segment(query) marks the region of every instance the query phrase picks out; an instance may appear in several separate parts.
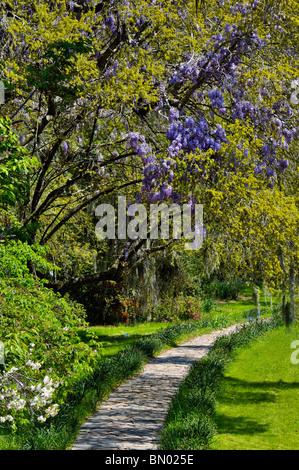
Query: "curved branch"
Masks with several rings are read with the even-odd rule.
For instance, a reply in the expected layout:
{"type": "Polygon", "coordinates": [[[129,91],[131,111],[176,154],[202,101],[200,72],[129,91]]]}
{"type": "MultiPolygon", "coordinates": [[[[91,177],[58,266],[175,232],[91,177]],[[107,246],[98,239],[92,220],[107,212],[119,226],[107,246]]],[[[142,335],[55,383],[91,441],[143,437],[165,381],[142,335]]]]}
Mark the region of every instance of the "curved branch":
{"type": "Polygon", "coordinates": [[[112,192],[122,189],[131,185],[137,184],[142,182],[142,178],[138,180],[135,180],[127,182],[117,187],[113,187],[104,191],[98,191],[90,197],[86,197],[84,201],[79,205],[73,209],[68,212],[63,218],[51,231],[47,236],[43,235],[42,240],[41,238],[40,244],[44,244],[69,220],[92,202],[96,200],[100,197],[111,193],[112,192]]]}

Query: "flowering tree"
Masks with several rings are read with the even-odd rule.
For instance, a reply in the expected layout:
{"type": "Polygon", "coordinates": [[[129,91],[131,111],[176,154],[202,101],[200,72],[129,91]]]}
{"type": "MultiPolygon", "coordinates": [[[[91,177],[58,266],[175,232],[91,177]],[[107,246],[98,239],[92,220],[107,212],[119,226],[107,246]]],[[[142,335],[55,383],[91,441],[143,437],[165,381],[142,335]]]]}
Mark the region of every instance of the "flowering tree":
{"type": "MultiPolygon", "coordinates": [[[[221,0],[200,4],[183,0],[149,1],[42,1],[28,2],[17,0],[2,4],[1,41],[1,77],[7,88],[7,102],[3,109],[12,119],[12,125],[19,134],[21,144],[40,161],[37,171],[31,175],[28,199],[19,212],[24,238],[46,245],[56,240],[65,227],[75,223],[77,217],[93,205],[120,194],[126,194],[130,202],[154,203],[163,201],[194,205],[197,201],[205,205],[206,246],[215,234],[228,239],[233,231],[224,221],[235,217],[236,207],[254,207],[257,200],[263,206],[259,191],[283,191],[283,178],[298,136],[298,109],[290,102],[291,85],[297,77],[298,63],[298,5],[296,1],[265,2],[261,0],[251,0],[246,3],[221,0]]],[[[106,279],[119,280],[141,250],[144,257],[165,246],[159,243],[145,250],[145,240],[136,240],[115,255],[106,270],[55,283],[54,287],[64,293],[88,283],[106,279]]],[[[278,243],[268,253],[271,259],[279,247],[278,243]]],[[[265,276],[273,277],[273,262],[265,276]]],[[[257,210],[253,223],[257,226],[260,214],[257,210]]],[[[285,215],[282,209],[279,214],[282,225],[285,215]]],[[[271,208],[266,204],[263,210],[267,211],[271,208]]]]}

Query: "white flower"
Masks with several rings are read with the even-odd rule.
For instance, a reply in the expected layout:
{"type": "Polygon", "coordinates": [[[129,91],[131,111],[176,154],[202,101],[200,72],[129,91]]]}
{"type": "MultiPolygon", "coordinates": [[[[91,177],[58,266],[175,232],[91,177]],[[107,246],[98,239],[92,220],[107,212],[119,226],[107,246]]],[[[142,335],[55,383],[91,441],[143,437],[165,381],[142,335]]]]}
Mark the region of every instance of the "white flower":
{"type": "Polygon", "coordinates": [[[57,415],[58,411],[59,404],[55,404],[45,410],[46,413],[53,417],[57,415]]]}
{"type": "Polygon", "coordinates": [[[33,370],[38,369],[42,366],[41,365],[40,363],[34,363],[33,361],[29,360],[28,360],[26,364],[28,366],[32,368],[33,370]]]}
{"type": "Polygon", "coordinates": [[[44,385],[51,385],[53,384],[53,380],[51,379],[47,376],[45,376],[43,380],[44,385]]]}
{"type": "Polygon", "coordinates": [[[26,403],[26,401],[22,399],[21,399],[18,401],[15,400],[7,404],[7,408],[9,409],[13,408],[17,410],[19,410],[23,409],[26,403]]]}
{"type": "Polygon", "coordinates": [[[53,388],[46,388],[42,389],[42,391],[43,397],[47,398],[51,398],[52,394],[53,394],[54,390],[53,388]]]}
{"type": "Polygon", "coordinates": [[[0,423],[4,423],[6,421],[6,417],[0,417],[0,423]]]}
{"type": "Polygon", "coordinates": [[[42,416],[40,416],[36,419],[40,422],[45,422],[46,420],[46,418],[42,416]]]}
{"type": "Polygon", "coordinates": [[[16,404],[15,408],[16,406],[16,410],[17,409],[19,410],[24,408],[26,404],[26,401],[24,399],[20,399],[16,404]]]}

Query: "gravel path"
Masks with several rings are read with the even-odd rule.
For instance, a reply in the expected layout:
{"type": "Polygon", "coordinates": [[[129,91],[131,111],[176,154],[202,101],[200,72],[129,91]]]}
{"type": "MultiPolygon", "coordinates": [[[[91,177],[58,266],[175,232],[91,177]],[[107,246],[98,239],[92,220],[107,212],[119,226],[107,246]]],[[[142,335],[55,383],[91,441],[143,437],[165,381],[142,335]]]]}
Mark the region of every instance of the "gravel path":
{"type": "Polygon", "coordinates": [[[156,449],[159,441],[159,433],[163,427],[170,403],[180,383],[188,373],[191,364],[206,355],[209,349],[220,335],[228,335],[236,330],[236,325],[215,332],[197,337],[179,346],[169,350],[154,358],[144,366],[142,371],[116,389],[99,407],[95,414],[88,419],[81,427],[78,437],[72,448],[74,450],[151,450],[156,449]]]}

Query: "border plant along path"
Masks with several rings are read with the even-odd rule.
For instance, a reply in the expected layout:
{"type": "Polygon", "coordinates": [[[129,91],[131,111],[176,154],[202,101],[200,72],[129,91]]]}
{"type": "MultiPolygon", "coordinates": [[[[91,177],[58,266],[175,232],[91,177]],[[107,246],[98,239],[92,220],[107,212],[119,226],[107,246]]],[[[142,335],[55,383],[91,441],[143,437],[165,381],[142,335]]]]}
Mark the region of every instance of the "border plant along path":
{"type": "Polygon", "coordinates": [[[170,404],[181,382],[187,375],[192,364],[205,356],[218,337],[232,334],[236,329],[236,324],[227,328],[197,337],[181,345],[166,351],[153,359],[143,367],[143,371],[121,385],[101,404],[96,413],[92,416],[82,425],[78,436],[72,448],[74,450],[150,450],[158,448],[160,436],[170,404]]]}

